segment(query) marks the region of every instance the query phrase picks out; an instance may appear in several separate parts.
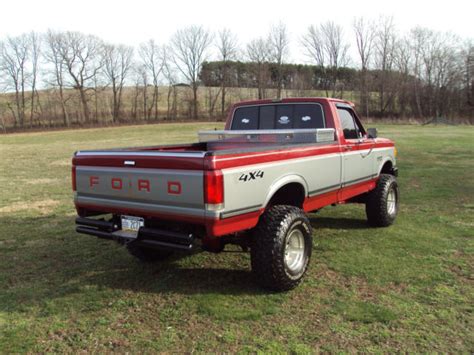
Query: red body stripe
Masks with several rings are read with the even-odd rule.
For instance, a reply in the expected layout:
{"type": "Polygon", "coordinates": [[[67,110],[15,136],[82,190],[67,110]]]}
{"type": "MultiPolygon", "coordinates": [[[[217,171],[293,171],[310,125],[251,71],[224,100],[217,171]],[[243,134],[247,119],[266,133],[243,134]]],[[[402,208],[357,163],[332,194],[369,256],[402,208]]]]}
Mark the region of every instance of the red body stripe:
{"type": "Polygon", "coordinates": [[[206,220],[206,231],[209,236],[216,237],[220,236],[250,229],[256,226],[258,222],[260,215],[265,211],[262,208],[261,210],[232,217],[224,219],[216,220],[218,219],[210,219],[206,220]]]}
{"type": "MultiPolygon", "coordinates": [[[[263,151],[264,152],[246,153],[229,155],[215,156],[211,156],[207,158],[208,160],[205,165],[205,168],[209,170],[231,168],[240,166],[264,163],[294,159],[338,153],[342,150],[341,146],[336,143],[328,145],[294,148],[292,149],[288,147],[283,149],[263,151]]],[[[388,141],[380,141],[382,142],[377,142],[374,148],[393,147],[395,143],[388,141]]],[[[369,149],[369,146],[362,148],[365,149],[369,149]]]]}
{"type": "Polygon", "coordinates": [[[306,212],[310,212],[338,202],[338,190],[334,190],[326,193],[306,198],[303,204],[303,210],[306,212]]]}
{"type": "Polygon", "coordinates": [[[158,156],[160,157],[152,156],[128,156],[124,157],[107,155],[104,153],[106,155],[94,156],[77,156],[73,158],[73,164],[77,166],[97,166],[120,167],[124,167],[124,160],[132,160],[136,162],[134,168],[170,169],[201,170],[203,169],[203,159],[198,157],[187,158],[176,156],[168,157],[158,156]]]}
{"type": "Polygon", "coordinates": [[[219,156],[211,156],[206,164],[206,168],[210,170],[217,169],[224,169],[242,166],[294,159],[320,155],[336,153],[340,152],[340,146],[336,144],[332,144],[324,146],[297,148],[292,149],[287,147],[287,148],[276,150],[269,150],[261,152],[236,154],[219,156]]]}
{"type": "Polygon", "coordinates": [[[349,199],[355,196],[357,196],[367,192],[370,191],[376,187],[376,182],[377,184],[378,177],[371,180],[352,185],[341,189],[339,192],[339,194],[338,198],[339,202],[344,202],[349,199]]]}

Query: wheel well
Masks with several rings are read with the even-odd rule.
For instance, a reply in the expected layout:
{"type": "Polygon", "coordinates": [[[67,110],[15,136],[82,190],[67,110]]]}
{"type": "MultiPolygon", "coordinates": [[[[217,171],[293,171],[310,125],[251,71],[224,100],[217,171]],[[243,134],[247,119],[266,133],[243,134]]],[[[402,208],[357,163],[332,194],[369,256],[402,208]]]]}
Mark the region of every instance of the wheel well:
{"type": "Polygon", "coordinates": [[[387,174],[394,175],[393,172],[393,163],[390,161],[386,161],[388,162],[385,162],[382,168],[380,173],[383,174],[387,174]]]}
{"type": "Polygon", "coordinates": [[[305,197],[305,191],[303,186],[299,183],[290,183],[283,186],[278,190],[274,194],[270,200],[267,206],[268,207],[276,205],[289,205],[297,207],[302,208],[305,197]]]}

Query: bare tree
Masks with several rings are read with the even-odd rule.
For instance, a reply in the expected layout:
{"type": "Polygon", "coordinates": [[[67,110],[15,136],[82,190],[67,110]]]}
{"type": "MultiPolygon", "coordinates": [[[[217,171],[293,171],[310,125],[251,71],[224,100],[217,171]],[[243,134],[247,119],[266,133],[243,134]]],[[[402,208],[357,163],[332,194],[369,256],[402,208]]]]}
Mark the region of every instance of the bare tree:
{"type": "Polygon", "coordinates": [[[446,114],[450,107],[449,97],[445,96],[445,89],[461,79],[456,76],[460,74],[459,67],[463,64],[457,63],[460,56],[458,52],[459,45],[459,39],[451,33],[440,33],[428,30],[428,39],[422,48],[422,52],[426,83],[428,91],[429,115],[438,117],[446,114]]]}
{"type": "Polygon", "coordinates": [[[151,117],[151,113],[154,109],[154,119],[157,120],[158,116],[159,81],[163,70],[165,59],[164,60],[165,55],[163,47],[158,45],[153,39],[141,44],[139,48],[139,53],[143,66],[152,82],[153,86],[152,100],[151,105],[145,113],[146,117],[147,118],[151,117]]]}
{"type": "MultiPolygon", "coordinates": [[[[148,91],[149,81],[148,72],[143,64],[139,64],[137,67],[137,75],[141,82],[142,92],[142,103],[143,117],[146,121],[149,118],[148,113],[148,91]]],[[[138,86],[138,81],[137,84],[138,86]]]]}
{"type": "Polygon", "coordinates": [[[219,54],[219,58],[222,63],[221,82],[221,115],[224,116],[226,105],[226,90],[229,79],[228,76],[228,67],[229,61],[235,60],[238,54],[238,43],[236,35],[232,33],[229,29],[225,28],[223,30],[219,31],[217,41],[217,47],[219,54]]]}
{"type": "Polygon", "coordinates": [[[277,99],[281,98],[281,92],[283,84],[283,75],[282,71],[284,62],[286,61],[289,54],[289,37],[287,29],[285,23],[279,22],[278,24],[271,27],[269,35],[269,41],[270,56],[271,60],[277,64],[277,79],[276,77],[277,85],[277,99]]]}
{"type": "Polygon", "coordinates": [[[411,73],[412,63],[412,49],[409,37],[406,36],[397,40],[395,54],[395,69],[399,74],[399,81],[397,89],[398,110],[401,117],[405,117],[411,102],[413,102],[412,97],[413,93],[411,91],[412,77],[411,73]]]}
{"type": "Polygon", "coordinates": [[[143,87],[143,76],[147,77],[146,76],[145,71],[142,64],[137,62],[133,62],[131,69],[132,80],[133,84],[133,92],[131,105],[130,112],[130,116],[133,120],[137,120],[140,114],[140,110],[141,104],[139,98],[143,93],[145,87],[143,87]]]}
{"type": "Polygon", "coordinates": [[[325,42],[324,46],[326,51],[330,66],[336,68],[347,65],[348,61],[347,53],[350,45],[346,43],[344,39],[344,35],[342,26],[338,25],[331,21],[329,21],[321,25],[321,30],[325,38],[325,42]]]}
{"type": "MultiPolygon", "coordinates": [[[[329,67],[332,73],[331,77],[332,85],[332,96],[336,96],[336,93],[338,81],[338,71],[340,67],[346,66],[348,62],[348,58],[347,53],[350,46],[345,41],[342,26],[338,25],[331,21],[321,24],[321,33],[323,34],[324,42],[324,47],[328,60],[329,67]]],[[[342,90],[341,95],[342,97],[342,90]]]]}
{"type": "Polygon", "coordinates": [[[379,111],[381,115],[385,114],[387,108],[393,101],[394,96],[393,92],[387,93],[388,89],[390,72],[391,72],[394,61],[396,37],[393,17],[385,17],[385,16],[380,19],[378,26],[378,30],[376,34],[375,43],[376,54],[375,58],[376,66],[380,73],[378,83],[379,81],[379,111]]]}
{"type": "Polygon", "coordinates": [[[62,116],[64,125],[68,127],[70,124],[70,120],[66,105],[67,99],[64,92],[64,82],[65,66],[60,53],[61,48],[64,47],[64,34],[49,30],[46,34],[46,41],[47,47],[43,55],[47,62],[52,65],[53,81],[48,84],[58,88],[62,116]]]}
{"type": "Polygon", "coordinates": [[[112,117],[114,122],[120,119],[120,112],[122,100],[122,94],[124,86],[132,65],[133,49],[132,47],[121,45],[106,45],[104,48],[104,72],[111,85],[113,97],[112,112],[112,117]]]}
{"type": "Polygon", "coordinates": [[[325,76],[324,80],[325,84],[326,96],[329,96],[329,85],[332,89],[332,96],[336,96],[336,91],[338,83],[338,71],[340,67],[347,65],[348,61],[348,51],[349,45],[345,41],[342,27],[330,21],[321,24],[320,27],[310,26],[304,36],[302,37],[301,42],[305,49],[306,53],[316,65],[320,66],[325,76]]]}
{"type": "Polygon", "coordinates": [[[258,92],[258,99],[262,99],[266,97],[265,96],[266,85],[268,74],[268,63],[270,56],[270,48],[267,40],[262,38],[258,38],[251,41],[247,46],[247,50],[246,50],[249,61],[253,63],[255,67],[255,75],[257,84],[258,92]]]}
{"type": "Polygon", "coordinates": [[[359,17],[354,19],[353,23],[353,27],[356,39],[357,49],[359,56],[361,64],[361,68],[367,70],[372,53],[374,40],[375,36],[375,29],[373,23],[368,21],[363,17],[359,17]]]}
{"type": "Polygon", "coordinates": [[[413,67],[412,71],[415,78],[413,82],[413,92],[416,110],[418,117],[423,117],[423,112],[421,96],[421,80],[422,62],[423,64],[422,55],[422,47],[425,43],[427,34],[425,30],[419,27],[416,27],[410,31],[411,54],[413,63],[413,67]]]}
{"type": "Polygon", "coordinates": [[[31,87],[30,115],[30,128],[33,124],[33,120],[36,106],[40,106],[39,95],[37,90],[38,68],[41,46],[41,38],[36,32],[31,32],[28,37],[29,41],[29,46],[31,61],[31,87]],[[35,106],[35,99],[37,104],[35,106]]]}
{"type": "Polygon", "coordinates": [[[472,41],[468,41],[465,46],[464,53],[464,58],[465,64],[464,75],[465,85],[466,101],[471,119],[474,113],[474,44],[472,41]]]}
{"type": "Polygon", "coordinates": [[[70,84],[74,89],[79,91],[84,118],[86,122],[90,122],[90,113],[88,103],[87,91],[91,89],[94,82],[103,65],[103,59],[101,55],[103,52],[103,42],[98,38],[91,35],[87,35],[77,32],[65,32],[63,40],[59,49],[59,53],[63,62],[70,79],[70,84]]]}
{"type": "Polygon", "coordinates": [[[301,39],[301,43],[305,50],[306,55],[318,66],[324,69],[326,58],[325,47],[325,43],[323,35],[319,27],[311,25],[301,39]]]}
{"type": "Polygon", "coordinates": [[[362,105],[361,109],[368,117],[369,113],[369,96],[367,84],[367,73],[371,56],[372,54],[375,34],[375,30],[372,23],[368,22],[364,17],[354,18],[353,25],[358,53],[361,65],[360,82],[360,101],[362,105]]]}
{"type": "Polygon", "coordinates": [[[27,95],[26,91],[29,73],[28,72],[28,63],[30,55],[29,45],[30,46],[29,40],[27,35],[24,34],[16,37],[7,37],[5,41],[0,48],[0,69],[3,74],[4,84],[10,90],[14,90],[14,107],[8,102],[8,106],[14,117],[15,122],[15,126],[23,127],[25,122],[27,95]]]}
{"type": "Polygon", "coordinates": [[[172,59],[169,54],[171,53],[171,48],[165,45],[163,48],[163,75],[167,84],[168,89],[167,92],[167,119],[176,119],[177,115],[178,101],[177,103],[178,95],[178,90],[177,86],[178,82],[178,78],[177,69],[173,66],[172,59]]]}
{"type": "Polygon", "coordinates": [[[171,39],[172,52],[173,52],[172,58],[177,68],[190,84],[193,92],[192,115],[194,118],[198,118],[198,97],[199,75],[203,63],[208,57],[208,50],[212,41],[212,37],[209,31],[200,26],[193,25],[177,31],[171,39]]]}
{"type": "MultiPolygon", "coordinates": [[[[177,83],[177,78],[175,69],[171,64],[168,57],[166,55],[163,68],[163,72],[168,84],[167,103],[167,118],[176,119],[177,117],[177,96],[178,94],[176,85],[177,83]]],[[[165,47],[165,53],[168,51],[165,47]]]]}

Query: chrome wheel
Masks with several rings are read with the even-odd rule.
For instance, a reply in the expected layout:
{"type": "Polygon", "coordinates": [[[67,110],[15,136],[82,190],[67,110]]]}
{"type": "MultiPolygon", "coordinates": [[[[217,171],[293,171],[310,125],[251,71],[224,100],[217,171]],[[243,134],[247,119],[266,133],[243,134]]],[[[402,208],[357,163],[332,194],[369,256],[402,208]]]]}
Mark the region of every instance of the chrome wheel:
{"type": "Polygon", "coordinates": [[[285,254],[284,259],[285,265],[289,271],[293,274],[297,274],[301,272],[304,268],[305,262],[305,241],[303,233],[298,229],[294,229],[290,234],[287,239],[285,247],[285,254]]]}
{"type": "Polygon", "coordinates": [[[396,199],[397,198],[395,189],[392,187],[388,193],[387,198],[387,210],[388,214],[392,216],[395,215],[397,206],[397,202],[396,199]]]}

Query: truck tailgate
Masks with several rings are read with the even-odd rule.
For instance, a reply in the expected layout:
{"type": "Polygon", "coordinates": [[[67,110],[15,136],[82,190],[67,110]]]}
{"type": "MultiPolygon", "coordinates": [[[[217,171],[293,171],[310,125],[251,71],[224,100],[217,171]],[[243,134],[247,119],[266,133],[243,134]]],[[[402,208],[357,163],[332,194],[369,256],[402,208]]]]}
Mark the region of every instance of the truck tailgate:
{"type": "MultiPolygon", "coordinates": [[[[148,216],[165,215],[176,215],[193,217],[199,219],[203,219],[205,213],[203,185],[203,170],[163,168],[163,153],[152,156],[148,153],[145,160],[141,160],[140,154],[136,153],[132,156],[115,154],[110,161],[110,165],[117,165],[117,161],[122,166],[104,166],[108,153],[89,155],[85,152],[74,159],[75,166],[76,186],[75,200],[76,206],[98,211],[148,216]],[[156,164],[149,164],[152,158],[156,164]],[[161,167],[154,169],[153,165],[161,167]]],[[[180,154],[176,153],[175,162],[180,160],[180,154]]],[[[166,154],[166,159],[170,158],[171,154],[166,154]]],[[[203,166],[195,162],[194,166],[203,166]]]]}

